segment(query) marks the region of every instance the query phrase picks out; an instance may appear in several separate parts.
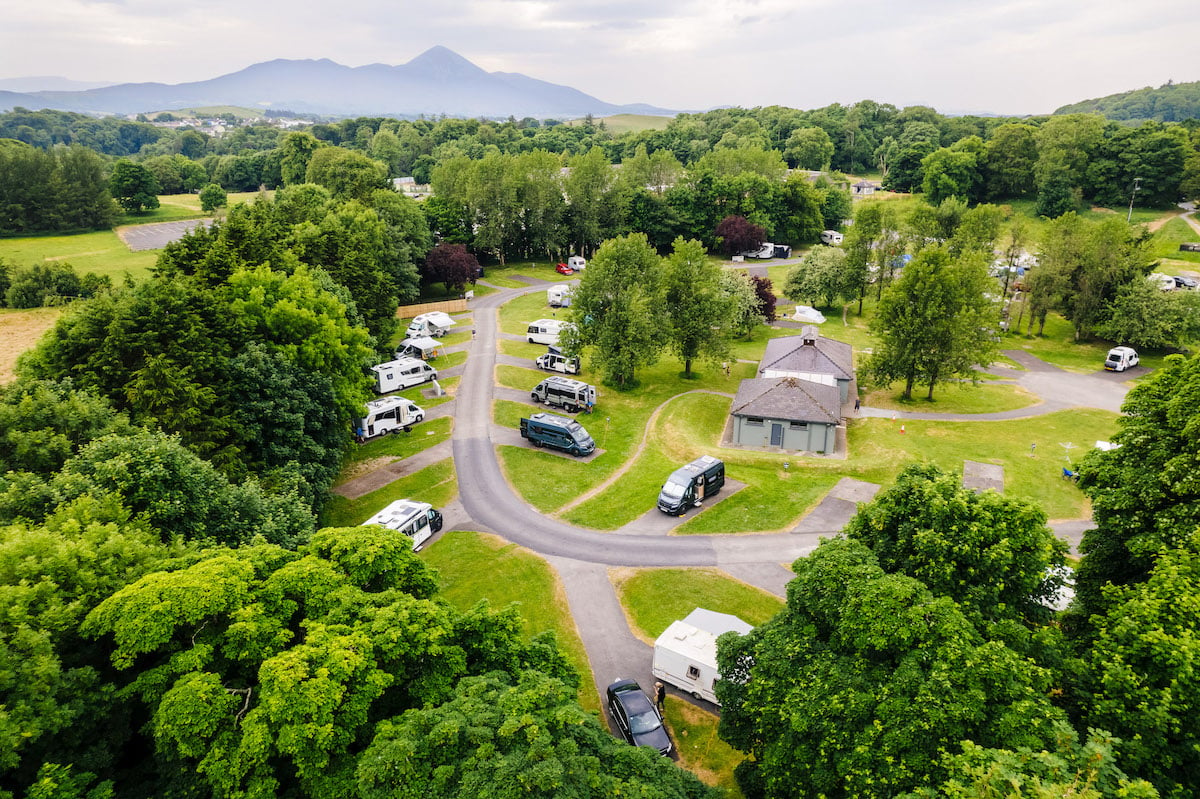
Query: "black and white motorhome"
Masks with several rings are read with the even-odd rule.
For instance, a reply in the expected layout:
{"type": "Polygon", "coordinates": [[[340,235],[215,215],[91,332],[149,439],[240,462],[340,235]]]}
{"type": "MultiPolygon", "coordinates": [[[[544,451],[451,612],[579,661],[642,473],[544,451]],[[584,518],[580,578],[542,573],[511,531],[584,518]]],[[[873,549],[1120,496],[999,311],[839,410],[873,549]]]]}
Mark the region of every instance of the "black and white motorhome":
{"type": "Polygon", "coordinates": [[[531,399],[535,402],[539,402],[558,407],[573,413],[586,409],[590,410],[595,405],[597,394],[595,387],[581,381],[559,376],[552,376],[544,379],[531,390],[531,399]]]}
{"type": "Polygon", "coordinates": [[[365,404],[366,412],[365,416],[355,420],[355,433],[361,438],[369,438],[391,432],[403,431],[407,432],[411,426],[423,420],[425,415],[424,410],[410,400],[400,396],[390,396],[369,401],[365,404]]]}
{"type": "Polygon", "coordinates": [[[725,468],[723,462],[711,456],[705,455],[678,469],[669,476],[660,493],[657,504],[658,510],[673,515],[682,515],[691,507],[700,505],[702,500],[718,492],[725,482],[725,468]]]}
{"type": "Polygon", "coordinates": [[[411,537],[414,551],[418,550],[436,533],[441,530],[443,523],[443,515],[429,504],[408,499],[402,499],[391,503],[382,510],[363,523],[363,525],[379,525],[411,537]]]}
{"type": "Polygon", "coordinates": [[[435,369],[423,361],[410,356],[370,367],[376,378],[376,392],[381,393],[388,393],[406,388],[437,379],[438,374],[435,369]]]}
{"type": "Polygon", "coordinates": [[[569,357],[565,355],[555,346],[550,346],[547,353],[539,356],[535,359],[535,364],[539,369],[567,374],[580,374],[580,359],[576,357],[569,357]]]}

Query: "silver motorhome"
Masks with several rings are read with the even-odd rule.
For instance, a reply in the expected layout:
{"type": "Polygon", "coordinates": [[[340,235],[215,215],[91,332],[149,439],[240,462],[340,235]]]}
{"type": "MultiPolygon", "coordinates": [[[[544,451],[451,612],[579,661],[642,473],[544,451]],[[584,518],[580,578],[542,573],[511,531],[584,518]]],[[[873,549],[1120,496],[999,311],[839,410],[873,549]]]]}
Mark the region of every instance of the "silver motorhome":
{"type": "Polygon", "coordinates": [[[443,515],[429,504],[408,499],[402,499],[391,503],[382,510],[363,523],[363,525],[378,525],[398,532],[411,538],[414,551],[418,550],[436,533],[441,530],[443,523],[443,515]]]}
{"type": "Polygon", "coordinates": [[[590,410],[595,405],[597,394],[595,387],[582,381],[556,376],[552,376],[544,379],[531,390],[531,400],[562,408],[569,412],[578,412],[586,408],[590,410]]]}
{"type": "Polygon", "coordinates": [[[407,398],[399,396],[390,396],[369,401],[365,404],[366,414],[355,421],[355,433],[362,438],[368,438],[400,430],[408,431],[411,425],[421,422],[425,415],[423,409],[407,398]]]}
{"type": "Polygon", "coordinates": [[[403,389],[436,379],[438,375],[437,371],[425,362],[415,358],[408,357],[398,359],[371,367],[376,379],[376,392],[381,393],[387,393],[403,389]]]}

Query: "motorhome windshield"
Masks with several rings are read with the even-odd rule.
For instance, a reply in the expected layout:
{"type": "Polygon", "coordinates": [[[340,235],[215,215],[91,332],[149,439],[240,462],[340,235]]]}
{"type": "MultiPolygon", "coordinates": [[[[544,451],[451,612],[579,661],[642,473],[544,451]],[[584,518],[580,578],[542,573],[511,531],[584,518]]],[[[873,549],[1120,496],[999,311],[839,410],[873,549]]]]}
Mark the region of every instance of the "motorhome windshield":
{"type": "Polygon", "coordinates": [[[677,499],[683,496],[687,486],[668,480],[664,485],[661,493],[666,496],[673,499],[677,499]]]}
{"type": "Polygon", "coordinates": [[[576,429],[572,430],[572,438],[577,444],[585,446],[592,446],[594,442],[590,435],[585,432],[576,424],[576,429]]]}

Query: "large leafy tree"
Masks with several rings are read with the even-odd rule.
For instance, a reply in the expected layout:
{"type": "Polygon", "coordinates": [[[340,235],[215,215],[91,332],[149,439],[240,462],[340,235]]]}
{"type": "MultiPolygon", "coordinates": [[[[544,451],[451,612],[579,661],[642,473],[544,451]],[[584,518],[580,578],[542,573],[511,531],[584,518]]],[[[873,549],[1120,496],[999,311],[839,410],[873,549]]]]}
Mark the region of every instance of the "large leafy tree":
{"type": "Polygon", "coordinates": [[[850,298],[857,295],[852,272],[848,268],[846,253],[839,248],[819,246],[813,248],[805,257],[801,263],[789,270],[783,291],[785,296],[794,300],[808,300],[817,304],[823,299],[825,307],[831,307],[839,296],[850,298]]]}
{"type": "Polygon", "coordinates": [[[409,711],[395,720],[384,722],[360,760],[357,769],[358,794],[365,799],[456,799],[468,796],[495,799],[584,799],[597,796],[636,796],[651,799],[701,799],[714,793],[688,772],[644,747],[631,747],[613,737],[576,703],[571,686],[534,672],[524,672],[517,680],[497,674],[462,679],[454,699],[438,706],[409,711]]]}
{"type": "Polygon", "coordinates": [[[727,294],[722,291],[720,281],[721,269],[707,259],[702,243],[694,240],[689,241],[679,238],[674,243],[673,252],[663,260],[663,281],[668,345],[684,363],[684,378],[690,378],[693,361],[699,357],[715,362],[728,358],[734,307],[727,294]]]}
{"type": "Polygon", "coordinates": [[[606,381],[618,389],[634,386],[636,368],[656,362],[664,343],[662,317],[662,262],[643,234],[631,234],[604,242],[589,265],[574,296],[570,313],[571,326],[563,332],[564,349],[575,354],[590,346],[590,361],[604,372],[606,381]]]}
{"type": "Polygon", "coordinates": [[[114,166],[109,181],[109,190],[113,198],[129,213],[140,214],[146,210],[159,207],[158,194],[161,190],[157,180],[151,171],[144,166],[127,160],[120,160],[114,166]]]}
{"type": "Polygon", "coordinates": [[[845,534],[870,546],[885,571],[904,574],[922,581],[935,595],[951,597],[968,617],[986,622],[1015,619],[1031,625],[1048,622],[1052,613],[1050,606],[1062,585],[1061,571],[1068,547],[1047,528],[1045,512],[1030,503],[991,492],[978,493],[962,487],[959,475],[946,473],[931,465],[912,465],[901,472],[894,485],[863,507],[846,527],[845,534]]]}
{"type": "Polygon", "coordinates": [[[305,173],[304,182],[317,184],[326,187],[336,199],[351,199],[364,200],[375,190],[386,187],[388,172],[387,165],[372,159],[363,153],[338,147],[321,147],[310,153],[305,173]]]}
{"type": "Polygon", "coordinates": [[[954,259],[941,246],[923,250],[904,270],[900,278],[885,292],[871,326],[880,339],[880,345],[867,362],[865,371],[875,381],[884,385],[896,380],[904,380],[903,397],[910,398],[916,382],[928,384],[930,400],[937,384],[956,377],[973,377],[976,366],[989,364],[995,351],[994,332],[997,317],[991,301],[985,296],[989,283],[982,259],[972,255],[954,259]]]}
{"type": "Polygon", "coordinates": [[[722,703],[721,737],[752,757],[737,768],[739,785],[751,797],[888,797],[941,781],[948,773],[938,757],[968,739],[986,747],[1042,749],[1052,741],[1055,725],[1064,718],[1047,699],[1053,675],[998,642],[985,640],[949,597],[935,597],[920,581],[907,576],[885,573],[872,552],[862,543],[835,538],[792,565],[798,577],[789,584],[786,609],[747,636],[725,636],[719,641],[717,694],[722,703]]]}
{"type": "Polygon", "coordinates": [[[212,796],[345,796],[362,750],[382,720],[451,700],[462,677],[499,672],[513,679],[529,668],[573,682],[573,673],[548,639],[524,644],[516,611],[493,612],[482,604],[463,614],[434,599],[437,577],[412,553],[410,540],[377,526],[323,530],[297,552],[266,545],[210,550],[192,563],[148,574],[112,595],[88,615],[82,632],[110,645],[113,665],[122,672],[129,697],[143,708],[156,752],[157,782],[193,774],[212,796]]]}
{"type": "Polygon", "coordinates": [[[714,238],[718,241],[721,251],[730,256],[759,249],[766,239],[766,233],[762,226],[752,223],[744,217],[739,215],[730,215],[722,219],[718,224],[713,234],[714,238]]]}
{"type": "Polygon", "coordinates": [[[426,276],[430,281],[442,283],[447,292],[461,292],[467,283],[473,283],[479,273],[479,262],[462,244],[441,243],[435,246],[426,256],[425,265],[426,276]]]}
{"type": "Polygon", "coordinates": [[[1102,612],[1110,603],[1103,589],[1108,584],[1122,586],[1145,582],[1160,551],[1183,546],[1200,523],[1200,356],[1185,357],[1170,355],[1164,366],[1132,389],[1127,396],[1113,441],[1122,446],[1105,452],[1094,449],[1080,465],[1080,485],[1091,500],[1094,528],[1084,533],[1080,548],[1084,556],[1076,577],[1076,590],[1083,617],[1102,612]]]}

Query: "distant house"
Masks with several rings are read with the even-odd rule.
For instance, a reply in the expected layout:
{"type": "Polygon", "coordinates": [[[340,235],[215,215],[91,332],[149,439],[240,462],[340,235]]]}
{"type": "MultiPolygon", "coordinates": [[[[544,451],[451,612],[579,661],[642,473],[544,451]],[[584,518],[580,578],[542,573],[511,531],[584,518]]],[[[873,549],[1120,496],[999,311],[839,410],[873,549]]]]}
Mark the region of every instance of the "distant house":
{"type": "Polygon", "coordinates": [[[863,179],[851,185],[851,192],[853,197],[863,197],[873,195],[880,186],[880,184],[863,179]]]}
{"type": "Polygon", "coordinates": [[[814,325],[805,325],[800,335],[775,338],[769,341],[759,368],[759,375],[763,378],[792,377],[838,388],[839,402],[835,409],[847,401],[854,376],[852,348],[850,344],[823,337],[814,325]]]}
{"type": "Polygon", "coordinates": [[[392,180],[394,189],[411,197],[420,197],[430,193],[430,188],[428,184],[418,184],[413,177],[397,177],[392,180]]]}
{"type": "Polygon", "coordinates": [[[838,387],[792,377],[746,379],[742,381],[732,405],[732,442],[736,445],[752,447],[768,447],[807,452],[832,453],[836,447],[836,431],[841,420],[838,387]]]}

